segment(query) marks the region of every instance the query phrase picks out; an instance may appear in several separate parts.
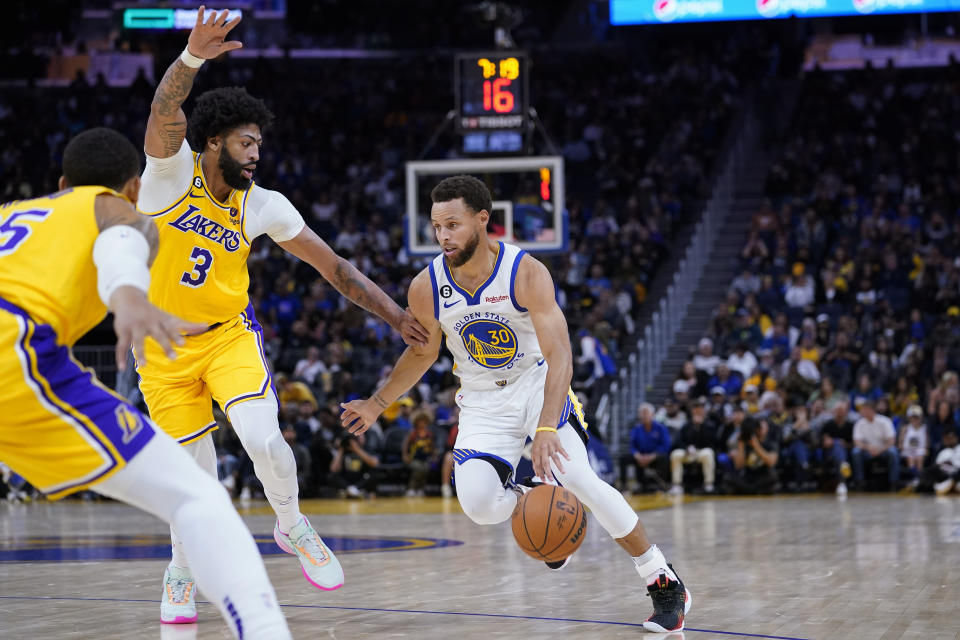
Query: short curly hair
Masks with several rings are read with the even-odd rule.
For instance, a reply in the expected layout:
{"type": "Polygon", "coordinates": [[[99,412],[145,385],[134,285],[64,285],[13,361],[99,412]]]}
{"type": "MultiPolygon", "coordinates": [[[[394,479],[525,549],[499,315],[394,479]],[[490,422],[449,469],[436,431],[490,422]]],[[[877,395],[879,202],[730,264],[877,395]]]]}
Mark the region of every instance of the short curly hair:
{"type": "Polygon", "coordinates": [[[492,209],[492,199],[489,189],[481,180],[469,175],[456,175],[444,179],[434,187],[431,193],[432,202],[437,203],[450,201],[463,198],[465,205],[475,213],[485,210],[489,213],[492,209]]]}
{"type": "Polygon", "coordinates": [[[272,123],[274,117],[263,101],[252,96],[242,87],[225,87],[206,91],[198,97],[189,119],[187,138],[192,149],[198,151],[204,148],[209,138],[225,134],[241,125],[253,123],[259,126],[262,131],[272,123]]]}
{"type": "Polygon", "coordinates": [[[63,152],[62,171],[68,187],[75,187],[91,185],[104,186],[119,191],[133,177],[139,175],[141,154],[125,136],[115,130],[104,127],[95,127],[78,134],[68,142],[63,152]]]}

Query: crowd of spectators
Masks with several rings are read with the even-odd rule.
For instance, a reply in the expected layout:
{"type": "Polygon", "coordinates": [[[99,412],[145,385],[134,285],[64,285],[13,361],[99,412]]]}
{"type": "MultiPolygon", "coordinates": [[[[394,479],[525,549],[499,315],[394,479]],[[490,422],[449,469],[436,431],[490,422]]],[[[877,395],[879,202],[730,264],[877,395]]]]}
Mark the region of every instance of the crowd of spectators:
{"type": "MultiPolygon", "coordinates": [[[[537,60],[531,94],[543,124],[566,161],[570,251],[546,258],[557,285],[557,296],[569,322],[577,362],[576,385],[591,410],[613,374],[620,345],[629,342],[651,278],[668,253],[672,236],[697,212],[706,193],[709,174],[749,74],[756,71],[752,49],[721,39],[694,47],[666,46],[654,55],[633,57],[617,49],[561,51],[537,60]],[[616,64],[618,74],[597,74],[594,70],[616,64]]],[[[426,140],[452,104],[449,58],[420,53],[400,60],[236,60],[206,65],[184,110],[203,89],[239,84],[266,101],[278,117],[266,134],[256,181],[287,195],[313,229],[402,304],[411,278],[426,263],[406,253],[403,234],[403,161],[419,157],[426,140]]],[[[250,255],[251,298],[265,333],[265,349],[274,370],[303,388],[298,400],[282,403],[286,433],[305,472],[302,478],[306,494],[375,489],[392,465],[413,469],[410,491],[424,491],[424,470],[436,482],[452,441],[445,436],[456,411],[449,391],[456,386],[449,357],[442,357],[394,418],[388,417],[364,439],[344,440],[336,420],[339,402],[370,393],[403,348],[398,336],[384,323],[350,304],[312,270],[262,237],[254,242],[250,255]],[[436,436],[433,450],[422,435],[406,445],[388,437],[391,426],[409,427],[413,410],[425,416],[436,436]],[[345,472],[362,474],[342,481],[345,472]]],[[[0,97],[0,201],[29,198],[55,189],[63,146],[72,135],[89,126],[109,125],[140,141],[154,88],[141,76],[127,89],[79,79],[64,88],[13,87],[0,97]]],[[[239,493],[251,482],[248,461],[228,428],[219,434],[223,467],[239,493]]],[[[431,152],[433,157],[457,157],[459,140],[451,133],[440,136],[431,152]]],[[[107,323],[87,337],[87,344],[107,344],[112,338],[107,323]]],[[[548,142],[538,136],[534,153],[548,151],[548,142]]]]}
{"type": "Polygon", "coordinates": [[[683,491],[685,462],[699,464],[704,479],[693,484],[713,491],[714,465],[723,477],[720,489],[750,493],[814,488],[847,492],[848,486],[951,492],[960,466],[956,435],[960,417],[960,250],[960,188],[955,138],[960,112],[960,66],[944,69],[904,71],[890,69],[810,74],[805,80],[787,143],[770,169],[766,183],[767,198],[754,216],[740,260],[742,270],[713,316],[710,328],[678,375],[666,408],[681,405],[680,419],[659,421],[670,431],[671,443],[654,445],[644,434],[646,409],[642,407],[629,462],[661,470],[671,461],[673,492],[683,491]]]}

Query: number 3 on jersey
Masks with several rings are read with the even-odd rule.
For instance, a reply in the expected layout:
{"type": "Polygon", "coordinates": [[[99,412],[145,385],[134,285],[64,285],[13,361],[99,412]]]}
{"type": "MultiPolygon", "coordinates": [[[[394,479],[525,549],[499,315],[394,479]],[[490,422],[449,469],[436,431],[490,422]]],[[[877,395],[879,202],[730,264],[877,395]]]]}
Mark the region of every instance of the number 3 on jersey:
{"type": "Polygon", "coordinates": [[[195,288],[203,285],[207,277],[209,268],[213,265],[213,256],[209,250],[194,246],[190,259],[194,264],[192,271],[184,272],[181,277],[180,283],[195,288]]]}

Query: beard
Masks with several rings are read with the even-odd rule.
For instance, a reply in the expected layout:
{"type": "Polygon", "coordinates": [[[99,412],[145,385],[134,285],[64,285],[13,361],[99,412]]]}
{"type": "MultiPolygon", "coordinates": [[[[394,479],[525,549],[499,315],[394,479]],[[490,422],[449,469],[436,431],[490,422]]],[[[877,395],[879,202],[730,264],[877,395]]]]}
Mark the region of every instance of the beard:
{"type": "Polygon", "coordinates": [[[218,157],[218,167],[221,171],[225,183],[233,189],[242,190],[248,189],[252,185],[252,180],[245,177],[241,172],[245,167],[235,160],[225,148],[218,157]]]}
{"type": "Polygon", "coordinates": [[[472,258],[475,253],[480,241],[480,234],[478,229],[464,246],[451,258],[444,257],[450,267],[456,268],[462,266],[472,258]]]}

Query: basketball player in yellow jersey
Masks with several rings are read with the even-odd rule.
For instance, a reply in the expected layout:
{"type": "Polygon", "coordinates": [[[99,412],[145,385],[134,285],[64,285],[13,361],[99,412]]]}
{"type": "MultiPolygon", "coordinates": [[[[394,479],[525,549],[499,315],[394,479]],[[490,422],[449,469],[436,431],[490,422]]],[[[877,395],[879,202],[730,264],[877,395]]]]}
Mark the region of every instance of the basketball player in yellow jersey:
{"type": "MultiPolygon", "coordinates": [[[[203,62],[242,45],[223,40],[240,18],[226,23],[226,12],[206,14],[202,6],[184,52],[167,70],[156,91],[146,129],[145,148],[147,159],[139,208],[155,220],[162,245],[152,269],[150,300],[161,308],[207,327],[176,348],[176,362],[166,359],[157,347],[147,344],[147,361],[138,367],[145,400],[157,425],[180,442],[212,475],[216,475],[216,457],[211,432],[215,427],[212,411],[212,399],[223,408],[249,456],[278,519],[273,536],[282,550],[297,556],[308,582],[324,590],[338,589],[345,580],[339,562],[299,510],[296,468],[293,453],[279,431],[277,400],[262,345],[262,334],[248,297],[249,278],[246,264],[252,239],[266,233],[284,249],[308,263],[350,300],[385,319],[410,344],[422,343],[426,336],[422,327],[382,291],[305,226],[302,217],[282,194],[253,185],[252,175],[259,158],[262,133],[273,117],[262,102],[239,88],[216,89],[198,96],[189,124],[181,107],[203,62]]],[[[193,598],[173,600],[165,588],[160,614],[164,622],[197,617],[193,598]]],[[[172,528],[173,557],[167,572],[168,579],[192,580],[176,527],[172,528]]]]}
{"type": "Polygon", "coordinates": [[[72,358],[71,346],[111,310],[115,316],[118,366],[123,370],[131,343],[142,358],[145,335],[173,355],[170,343],[183,341],[179,334],[203,329],[164,312],[147,302],[149,267],[157,248],[157,229],[133,207],[139,191],[139,153],[127,139],[111,129],[99,128],[80,133],[65,147],[59,192],[31,200],[11,202],[0,209],[0,458],[53,500],[88,487],[156,515],[177,527],[205,593],[220,609],[236,638],[291,638],[252,537],[218,483],[195,464],[187,454],[125,400],[107,388],[72,358]]]}

